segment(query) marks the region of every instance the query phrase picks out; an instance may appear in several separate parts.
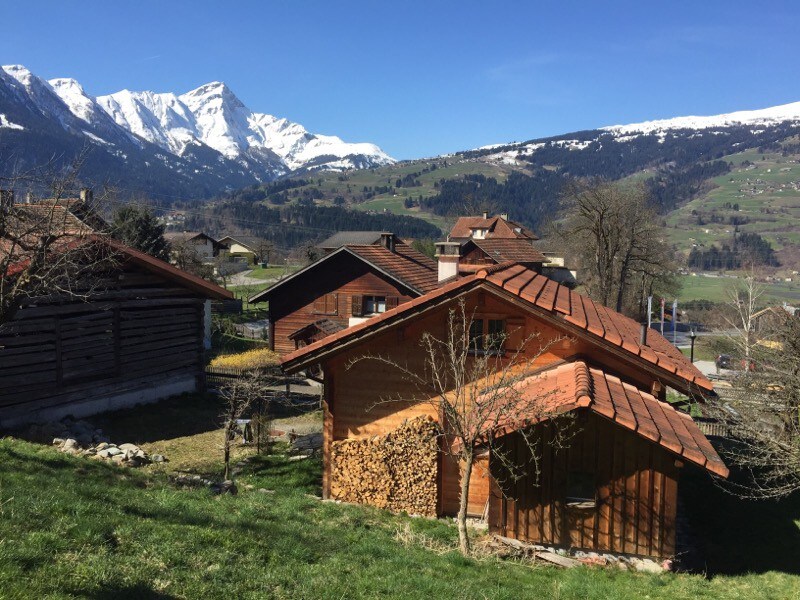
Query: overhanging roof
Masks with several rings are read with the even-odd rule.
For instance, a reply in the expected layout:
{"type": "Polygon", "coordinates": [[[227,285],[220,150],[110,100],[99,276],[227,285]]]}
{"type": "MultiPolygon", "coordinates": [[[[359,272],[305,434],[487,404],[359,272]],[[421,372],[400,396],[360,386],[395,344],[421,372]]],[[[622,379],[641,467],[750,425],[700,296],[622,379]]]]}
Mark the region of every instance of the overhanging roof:
{"type": "Polygon", "coordinates": [[[515,392],[509,396],[508,402],[514,402],[516,410],[506,412],[520,414],[528,412],[539,417],[512,421],[500,419],[494,437],[500,437],[564,412],[585,408],[662,447],[685,460],[722,477],[727,477],[729,472],[719,455],[688,414],[683,413],[648,393],[582,361],[562,365],[530,376],[515,384],[515,392]]]}
{"type": "Polygon", "coordinates": [[[713,395],[713,385],[682,353],[657,332],[650,329],[646,346],[639,343],[639,323],[521,265],[508,263],[489,267],[475,274],[453,281],[396,308],[286,355],[281,362],[286,371],[294,371],[318,361],[323,357],[360,342],[364,338],[377,333],[461,295],[477,286],[482,286],[499,296],[523,302],[531,313],[574,336],[595,344],[622,359],[658,373],[659,377],[676,389],[713,395]]]}

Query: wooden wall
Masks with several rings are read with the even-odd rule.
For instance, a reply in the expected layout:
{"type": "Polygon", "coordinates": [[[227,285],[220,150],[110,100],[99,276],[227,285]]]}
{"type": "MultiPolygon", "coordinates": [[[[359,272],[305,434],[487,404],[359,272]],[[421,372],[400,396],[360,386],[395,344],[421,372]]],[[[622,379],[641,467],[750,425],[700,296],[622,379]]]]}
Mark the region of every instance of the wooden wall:
{"type": "Polygon", "coordinates": [[[516,464],[529,464],[522,479],[513,480],[499,460],[490,458],[493,477],[489,509],[489,530],[504,536],[529,542],[576,548],[659,557],[674,555],[678,468],[673,456],[657,445],[595,414],[584,412],[574,423],[578,431],[565,448],[553,447],[553,427],[550,423],[537,426],[538,444],[536,453],[540,458],[541,476],[537,478],[531,462],[530,450],[519,433],[505,437],[497,450],[515,458],[516,464]],[[569,480],[577,472],[592,475],[594,482],[595,503],[585,507],[571,506],[566,499],[569,480]]]}
{"type": "Polygon", "coordinates": [[[324,318],[341,324],[346,327],[352,314],[352,296],[357,295],[371,295],[397,298],[397,304],[412,300],[411,292],[350,255],[342,255],[330,260],[289,282],[271,296],[269,301],[270,321],[273,326],[273,335],[270,341],[272,349],[283,355],[296,349],[295,342],[287,337],[299,328],[324,318]],[[315,309],[315,300],[326,294],[336,294],[336,311],[315,309]]]}
{"type": "Polygon", "coordinates": [[[10,416],[110,395],[129,388],[134,380],[141,385],[178,374],[200,374],[203,366],[203,298],[166,280],[146,272],[122,266],[119,271],[108,274],[86,301],[51,297],[26,303],[9,322],[0,325],[0,420],[10,416]]]}

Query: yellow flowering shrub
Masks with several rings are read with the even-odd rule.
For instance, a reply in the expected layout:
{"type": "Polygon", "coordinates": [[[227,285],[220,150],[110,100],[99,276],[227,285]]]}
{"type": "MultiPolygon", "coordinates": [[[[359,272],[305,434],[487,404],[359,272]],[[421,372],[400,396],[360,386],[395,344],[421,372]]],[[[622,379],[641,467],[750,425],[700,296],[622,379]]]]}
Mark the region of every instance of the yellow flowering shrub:
{"type": "Polygon", "coordinates": [[[212,367],[238,369],[252,369],[276,366],[279,362],[279,354],[266,348],[260,348],[236,354],[220,355],[211,360],[208,366],[212,367]]]}

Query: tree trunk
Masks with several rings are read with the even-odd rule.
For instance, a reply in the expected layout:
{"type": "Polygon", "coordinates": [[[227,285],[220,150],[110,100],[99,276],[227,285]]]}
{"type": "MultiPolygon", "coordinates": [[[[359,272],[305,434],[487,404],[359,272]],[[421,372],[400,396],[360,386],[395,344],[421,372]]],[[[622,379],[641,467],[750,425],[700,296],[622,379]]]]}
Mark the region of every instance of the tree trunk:
{"type": "Polygon", "coordinates": [[[458,529],[460,550],[464,556],[468,556],[471,550],[466,521],[469,495],[469,488],[473,463],[473,455],[470,450],[467,455],[461,480],[459,503],[459,509],[457,517],[457,525],[458,529]]]}
{"type": "Polygon", "coordinates": [[[227,481],[229,478],[230,448],[230,436],[231,428],[229,422],[224,429],[224,472],[223,479],[227,481]]]}

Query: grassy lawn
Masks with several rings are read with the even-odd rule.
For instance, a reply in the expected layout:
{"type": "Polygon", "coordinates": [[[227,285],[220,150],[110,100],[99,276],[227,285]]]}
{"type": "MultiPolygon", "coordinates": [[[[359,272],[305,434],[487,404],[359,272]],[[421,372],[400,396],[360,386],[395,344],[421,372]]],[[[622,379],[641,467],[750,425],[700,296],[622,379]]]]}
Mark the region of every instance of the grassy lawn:
{"type": "Polygon", "coordinates": [[[714,577],[680,574],[652,575],[583,567],[569,570],[491,558],[465,559],[455,549],[456,531],[450,522],[405,517],[373,509],[318,501],[321,464],[315,459],[290,461],[281,453],[254,458],[238,479],[240,495],[216,497],[206,490],[177,489],[169,483],[162,469],[187,469],[207,473],[219,472],[214,400],[186,396],[154,407],[135,409],[107,417],[102,424],[113,435],[143,443],[150,451],[163,450],[172,462],[135,471],[61,454],[52,449],[9,438],[0,439],[0,597],[5,598],[494,598],[710,598],[796,598],[800,592],[798,572],[800,502],[763,505],[744,504],[722,494],[701,473],[686,474],[685,483],[699,510],[693,516],[707,541],[708,571],[714,577]]]}
{"type": "MultiPolygon", "coordinates": [[[[725,302],[729,299],[725,292],[729,287],[736,284],[738,280],[727,277],[687,276],[681,276],[682,287],[679,300],[683,301],[698,300],[707,300],[715,302],[725,302]]],[[[794,282],[790,283],[777,283],[763,284],[764,289],[763,302],[778,303],[787,302],[791,303],[800,301],[800,283],[794,282]]]]}

